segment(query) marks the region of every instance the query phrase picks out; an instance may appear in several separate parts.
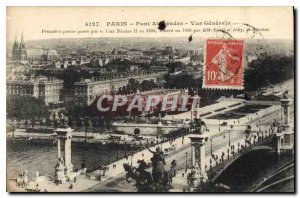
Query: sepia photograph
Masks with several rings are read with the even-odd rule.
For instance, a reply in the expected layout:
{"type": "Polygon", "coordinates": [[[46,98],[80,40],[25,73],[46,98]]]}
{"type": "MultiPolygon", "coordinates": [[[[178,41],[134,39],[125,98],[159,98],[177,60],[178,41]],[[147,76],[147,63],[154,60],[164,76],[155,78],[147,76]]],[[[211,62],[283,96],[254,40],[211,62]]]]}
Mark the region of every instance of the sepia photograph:
{"type": "Polygon", "coordinates": [[[153,193],[157,192],[172,193],[238,193],[295,193],[295,154],[295,84],[294,7],[289,7],[32,7],[6,6],[6,192],[58,192],[153,193]]]}

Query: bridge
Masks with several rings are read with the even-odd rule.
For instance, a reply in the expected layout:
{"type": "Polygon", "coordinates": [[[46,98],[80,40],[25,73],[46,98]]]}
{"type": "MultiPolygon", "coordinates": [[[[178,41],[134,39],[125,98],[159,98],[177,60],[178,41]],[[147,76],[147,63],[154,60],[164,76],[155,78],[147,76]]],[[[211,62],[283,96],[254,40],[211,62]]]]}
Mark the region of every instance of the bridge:
{"type": "MultiPolygon", "coordinates": [[[[189,134],[183,138],[179,137],[173,142],[176,147],[175,151],[166,153],[165,159],[166,163],[165,169],[168,170],[172,161],[176,158],[177,168],[177,173],[172,182],[173,189],[169,192],[195,191],[201,191],[201,184],[205,183],[215,185],[218,179],[227,169],[241,158],[252,152],[263,150],[268,150],[277,154],[282,150],[286,140],[290,150],[293,146],[293,139],[287,139],[282,142],[282,138],[288,135],[289,127],[280,125],[273,126],[274,118],[280,109],[279,107],[277,111],[270,112],[263,120],[255,119],[250,120],[249,123],[254,125],[260,123],[260,126],[255,128],[250,134],[245,133],[245,129],[236,124],[233,128],[224,128],[220,131],[214,128],[201,134],[189,134]],[[197,174],[192,175],[193,172],[197,174]]],[[[105,181],[98,185],[87,190],[91,191],[120,191],[131,192],[136,190],[134,184],[125,182],[125,173],[121,173],[112,178],[105,181]]],[[[136,159],[144,159],[148,164],[152,155],[144,150],[142,150],[133,157],[133,166],[137,166],[136,159]],[[142,157],[140,153],[144,154],[142,157]]],[[[283,118],[289,118],[288,109],[289,105],[286,101],[287,104],[283,104],[281,110],[283,110],[283,118]]],[[[169,142],[160,145],[164,148],[168,148],[169,142]]],[[[151,167],[147,171],[151,172],[151,167]]],[[[114,172],[119,171],[116,168],[114,172]]]]}
{"type": "Polygon", "coordinates": [[[199,190],[198,188],[201,183],[207,183],[213,184],[222,173],[232,164],[237,160],[243,156],[253,151],[260,150],[271,150],[275,151],[277,146],[275,141],[276,131],[278,131],[276,127],[270,126],[270,128],[264,130],[249,134],[245,134],[245,132],[236,133],[231,135],[229,131],[228,136],[228,143],[226,138],[219,139],[220,145],[213,145],[218,148],[212,149],[213,143],[212,138],[209,145],[208,137],[205,133],[191,134],[189,138],[191,139],[191,154],[192,158],[191,163],[189,167],[190,170],[187,179],[190,187],[189,191],[199,190]],[[210,153],[207,152],[210,145],[210,153]],[[200,183],[194,183],[197,179],[200,183]]]}
{"type": "Polygon", "coordinates": [[[207,172],[208,177],[211,182],[214,183],[223,172],[232,164],[237,160],[243,156],[253,151],[262,150],[267,150],[276,152],[275,151],[274,146],[275,134],[273,133],[264,137],[258,138],[260,139],[256,142],[252,142],[254,143],[249,142],[242,148],[238,147],[237,151],[236,153],[233,149],[231,153],[233,155],[228,155],[226,159],[222,158],[221,159],[221,163],[217,163],[214,167],[210,164],[209,169],[207,172]]]}
{"type": "MultiPolygon", "coordinates": [[[[280,109],[270,112],[263,120],[255,119],[250,120],[249,123],[254,125],[260,123],[260,127],[255,127],[250,134],[245,133],[245,129],[236,124],[233,128],[224,128],[220,131],[215,128],[202,134],[189,134],[183,138],[179,137],[173,142],[176,147],[175,151],[166,153],[165,159],[166,163],[165,169],[168,171],[172,160],[176,159],[177,165],[177,173],[172,182],[173,189],[169,192],[195,191],[199,191],[199,184],[206,182],[214,185],[224,172],[239,159],[252,152],[262,150],[276,151],[279,155],[283,145],[281,139],[288,135],[287,130],[283,131],[281,125],[273,126],[274,118],[280,109]],[[194,176],[190,173],[197,172],[194,176]],[[191,185],[194,181],[195,186],[191,185]]],[[[131,192],[136,190],[134,185],[125,181],[125,174],[119,169],[115,169],[111,178],[87,190],[90,191],[120,191],[131,192]],[[119,174],[116,173],[120,170],[119,174]]],[[[148,164],[152,155],[145,150],[143,150],[133,156],[132,165],[136,167],[138,159],[144,159],[148,164]]],[[[166,142],[161,145],[163,148],[167,148],[170,143],[166,142]]],[[[284,113],[290,111],[283,111],[283,119],[290,115],[284,113]]],[[[289,139],[292,140],[286,144],[293,145],[293,139],[289,139]]],[[[288,103],[281,108],[289,108],[288,103]]],[[[122,159],[122,163],[127,162],[122,159]]],[[[151,167],[147,171],[151,172],[151,167]]],[[[118,162],[116,163],[119,168],[118,162]]]]}
{"type": "MultiPolygon", "coordinates": [[[[247,124],[255,125],[259,123],[259,127],[253,128],[250,134],[245,133],[245,128],[236,127],[244,123],[235,123],[233,128],[228,128],[220,130],[211,127],[209,132],[202,129],[202,133],[190,134],[186,136],[177,138],[173,143],[176,147],[175,151],[165,153],[165,159],[166,163],[165,170],[169,170],[171,162],[176,158],[177,168],[177,173],[173,180],[172,184],[173,188],[168,191],[172,192],[193,191],[201,191],[202,184],[215,184],[222,174],[239,159],[255,151],[263,150],[276,151],[276,154],[280,154],[280,151],[284,149],[293,149],[294,142],[293,137],[293,129],[288,125],[293,126],[293,123],[289,124],[290,113],[294,110],[289,111],[289,100],[283,99],[280,107],[268,112],[264,119],[260,120],[261,116],[260,114],[252,119],[247,120],[247,124]],[[279,111],[283,112],[282,119],[285,122],[274,126],[274,118],[279,111]]],[[[136,190],[135,185],[125,182],[125,173],[121,173],[114,177],[98,185],[87,190],[90,191],[120,191],[131,192],[136,190]]],[[[137,166],[136,159],[144,159],[148,164],[152,155],[143,150],[133,156],[133,166],[137,166]],[[141,157],[140,153],[144,153],[141,157]]],[[[261,186],[257,191],[262,191],[273,183],[261,186]]],[[[166,149],[171,144],[167,141],[160,146],[166,149]]],[[[114,169],[114,173],[121,169],[114,169]]],[[[151,167],[147,171],[151,172],[151,167]]],[[[275,181],[274,185],[278,184],[275,181]]],[[[267,111],[265,109],[261,111],[267,111]]],[[[284,179],[290,179],[289,177],[284,179]]]]}
{"type": "Polygon", "coordinates": [[[187,178],[189,184],[188,191],[198,191],[204,187],[205,189],[205,184],[214,184],[218,178],[230,165],[243,156],[251,152],[259,150],[266,150],[275,151],[279,156],[282,151],[292,151],[294,147],[293,139],[294,133],[293,125],[290,121],[290,113],[289,109],[290,101],[285,95],[281,102],[281,109],[283,109],[283,123],[275,123],[263,128],[259,127],[259,131],[248,133],[244,135],[240,133],[235,139],[235,141],[231,140],[231,134],[229,130],[228,135],[228,144],[224,143],[217,149],[213,149],[212,146],[213,139],[211,139],[210,146],[211,155],[207,155],[206,149],[209,145],[207,134],[200,129],[191,136],[190,135],[192,151],[192,157],[191,170],[187,178]]]}

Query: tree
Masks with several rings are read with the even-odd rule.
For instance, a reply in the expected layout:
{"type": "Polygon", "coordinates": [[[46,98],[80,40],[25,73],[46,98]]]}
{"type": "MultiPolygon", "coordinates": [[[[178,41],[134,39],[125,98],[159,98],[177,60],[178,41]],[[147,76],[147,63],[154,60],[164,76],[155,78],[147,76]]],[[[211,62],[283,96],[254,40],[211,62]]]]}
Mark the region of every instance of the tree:
{"type": "Polygon", "coordinates": [[[58,127],[58,123],[57,120],[53,120],[53,122],[52,123],[54,128],[57,128],[58,127]]]}
{"type": "Polygon", "coordinates": [[[40,120],[47,117],[49,115],[49,111],[48,109],[41,100],[31,97],[18,97],[20,98],[16,98],[13,103],[14,109],[13,116],[16,117],[17,120],[30,120],[33,127],[37,120],[40,120]]]}
{"type": "Polygon", "coordinates": [[[70,126],[72,128],[74,126],[73,121],[74,120],[68,120],[68,126],[70,126]]]}
{"type": "Polygon", "coordinates": [[[47,126],[51,126],[51,120],[48,118],[46,118],[46,121],[45,125],[47,126]]]}
{"type": "Polygon", "coordinates": [[[245,72],[245,80],[244,82],[246,91],[250,91],[257,90],[260,88],[274,84],[282,82],[291,78],[293,78],[294,72],[294,56],[288,56],[290,57],[285,56],[279,57],[281,56],[265,56],[265,57],[254,60],[248,64],[248,68],[245,72]]]}
{"type": "Polygon", "coordinates": [[[99,119],[98,124],[99,127],[104,127],[104,119],[102,115],[99,119]]]}
{"type": "Polygon", "coordinates": [[[177,71],[177,70],[181,70],[183,68],[184,64],[181,62],[173,62],[175,63],[170,63],[166,64],[166,66],[169,70],[169,72],[173,73],[177,71]]]}
{"type": "Polygon", "coordinates": [[[77,127],[81,127],[82,125],[82,123],[80,119],[76,119],[76,123],[77,127]]]}
{"type": "Polygon", "coordinates": [[[156,84],[152,79],[149,81],[150,80],[146,80],[142,81],[141,85],[141,89],[142,91],[146,91],[154,89],[156,86],[156,84]]]}
{"type": "Polygon", "coordinates": [[[68,118],[71,118],[76,120],[81,118],[84,117],[88,116],[88,106],[86,105],[68,105],[65,112],[65,116],[66,114],[68,118]]]}
{"type": "Polygon", "coordinates": [[[86,118],[83,123],[83,124],[86,128],[90,127],[90,123],[86,118]]]}
{"type": "Polygon", "coordinates": [[[134,135],[140,135],[140,129],[139,128],[135,128],[134,131],[134,135]]]}
{"type": "Polygon", "coordinates": [[[105,64],[105,68],[112,69],[110,68],[114,68],[116,69],[120,72],[127,72],[129,68],[130,65],[133,64],[131,61],[124,59],[123,59],[117,58],[119,59],[115,59],[110,62],[106,65],[105,64]]]}
{"type": "Polygon", "coordinates": [[[93,127],[97,127],[98,125],[97,121],[94,119],[92,121],[92,125],[93,127]]]}
{"type": "Polygon", "coordinates": [[[143,70],[148,71],[150,68],[150,64],[147,64],[144,63],[140,64],[140,66],[143,70]]]}
{"type": "Polygon", "coordinates": [[[176,88],[180,89],[185,88],[191,87],[189,88],[194,88],[194,90],[198,90],[196,89],[200,88],[202,81],[199,80],[201,79],[194,79],[194,77],[192,75],[188,74],[181,74],[183,75],[170,76],[166,75],[165,78],[166,82],[166,86],[170,88],[176,88]]]}
{"type": "Polygon", "coordinates": [[[84,128],[85,132],[85,141],[87,141],[87,130],[90,126],[90,123],[86,118],[83,123],[84,128]]]}
{"type": "Polygon", "coordinates": [[[129,80],[128,85],[128,89],[133,92],[135,93],[138,91],[136,90],[140,88],[140,84],[138,80],[132,78],[130,79],[129,80]]]}

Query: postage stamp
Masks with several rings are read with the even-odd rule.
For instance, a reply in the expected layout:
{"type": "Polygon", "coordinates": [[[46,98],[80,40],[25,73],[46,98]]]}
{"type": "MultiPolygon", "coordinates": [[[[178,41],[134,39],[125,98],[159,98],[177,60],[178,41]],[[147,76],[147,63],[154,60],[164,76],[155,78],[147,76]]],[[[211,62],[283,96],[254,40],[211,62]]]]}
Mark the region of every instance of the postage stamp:
{"type": "Polygon", "coordinates": [[[1,68],[6,75],[6,121],[5,125],[6,155],[2,155],[6,168],[6,192],[105,192],[120,193],[136,192],[140,193],[181,192],[229,193],[244,192],[295,192],[295,173],[294,162],[296,154],[295,143],[295,64],[294,7],[140,7],[97,7],[75,7],[17,6],[6,6],[6,61],[1,68]],[[279,174],[278,170],[287,170],[279,174]]]}
{"type": "Polygon", "coordinates": [[[243,83],[244,55],[244,40],[213,39],[208,39],[205,44],[205,51],[204,58],[205,56],[203,71],[203,88],[229,89],[244,89],[243,83]]]}

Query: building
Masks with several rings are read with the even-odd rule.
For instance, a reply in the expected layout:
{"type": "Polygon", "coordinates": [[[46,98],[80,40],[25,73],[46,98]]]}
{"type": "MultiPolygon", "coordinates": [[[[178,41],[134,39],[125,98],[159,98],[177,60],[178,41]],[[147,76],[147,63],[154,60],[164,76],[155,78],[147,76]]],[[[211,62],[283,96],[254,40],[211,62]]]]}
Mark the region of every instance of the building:
{"type": "MultiPolygon", "coordinates": [[[[183,100],[182,95],[185,95],[184,94],[183,90],[171,89],[157,89],[159,90],[154,90],[142,92],[134,93],[136,94],[131,94],[127,96],[127,100],[128,100],[126,105],[123,105],[128,107],[133,100],[134,98],[138,96],[141,103],[142,108],[142,112],[139,113],[142,115],[154,114],[160,112],[161,112],[162,108],[161,106],[164,100],[168,101],[167,102],[165,106],[164,112],[167,113],[173,113],[170,111],[176,112],[182,106],[183,100]],[[157,105],[151,106],[149,107],[149,111],[146,111],[147,102],[148,103],[149,103],[148,99],[152,97],[153,96],[157,97],[157,102],[154,98],[151,102],[153,105],[155,102],[159,103],[157,105]],[[176,105],[170,104],[173,100],[176,101],[176,105]]],[[[131,111],[138,111],[138,109],[134,109],[131,111]]],[[[128,112],[131,113],[133,112],[128,112]]]]}
{"type": "Polygon", "coordinates": [[[60,57],[56,50],[43,48],[44,49],[28,49],[27,52],[27,60],[32,64],[38,64],[50,62],[54,62],[60,59],[60,57]]]}
{"type": "Polygon", "coordinates": [[[145,80],[152,80],[157,83],[157,79],[164,75],[166,73],[164,72],[159,72],[155,73],[151,72],[146,73],[146,72],[139,75],[134,75],[130,74],[126,76],[111,77],[107,77],[104,79],[98,80],[96,81],[92,79],[84,79],[79,82],[74,83],[74,95],[75,103],[78,105],[89,105],[99,96],[103,94],[108,94],[112,92],[117,91],[124,86],[126,86],[131,78],[135,79],[141,82],[145,80]]]}
{"type": "Polygon", "coordinates": [[[47,106],[51,106],[63,103],[60,99],[62,88],[63,90],[63,81],[61,80],[56,79],[52,78],[48,78],[41,76],[37,76],[39,77],[35,77],[25,78],[27,77],[17,79],[9,80],[6,81],[6,86],[7,96],[10,100],[11,99],[19,97],[33,97],[42,100],[45,105],[47,106]]]}
{"type": "Polygon", "coordinates": [[[12,61],[23,61],[27,60],[27,52],[24,40],[23,34],[22,32],[21,39],[20,43],[18,43],[17,38],[16,36],[13,46],[12,55],[12,61]]]}

